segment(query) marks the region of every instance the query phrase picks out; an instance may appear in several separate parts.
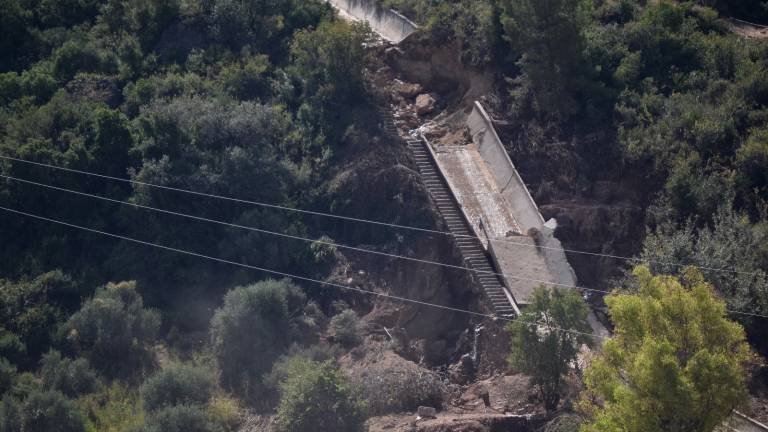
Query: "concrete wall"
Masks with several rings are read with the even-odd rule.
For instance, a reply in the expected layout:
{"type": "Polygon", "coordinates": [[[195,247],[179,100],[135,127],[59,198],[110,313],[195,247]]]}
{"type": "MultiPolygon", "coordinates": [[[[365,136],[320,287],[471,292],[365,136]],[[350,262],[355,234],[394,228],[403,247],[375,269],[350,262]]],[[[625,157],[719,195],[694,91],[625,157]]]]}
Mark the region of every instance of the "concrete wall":
{"type": "Polygon", "coordinates": [[[489,168],[496,182],[502,189],[502,195],[513,208],[515,217],[524,235],[532,228],[543,231],[544,220],[537,206],[511,160],[492,125],[490,118],[479,102],[475,102],[472,112],[468,118],[467,122],[473,141],[477,144],[479,153],[489,168]]]}
{"type": "Polygon", "coordinates": [[[418,29],[417,25],[402,15],[393,10],[379,7],[374,0],[328,0],[332,5],[344,15],[357,20],[363,21],[367,21],[373,30],[384,38],[393,43],[399,43],[418,29]]]}
{"type": "MultiPolygon", "coordinates": [[[[479,152],[498,185],[502,188],[502,196],[512,208],[512,212],[520,227],[523,235],[534,234],[538,249],[521,245],[503,246],[508,250],[505,254],[510,255],[517,248],[518,259],[529,251],[533,251],[544,259],[547,271],[543,270],[537,274],[545,275],[548,282],[567,287],[574,287],[577,283],[577,278],[567,259],[561,243],[553,234],[558,222],[553,219],[545,222],[536,204],[506,151],[492,124],[490,117],[479,102],[475,102],[472,112],[467,121],[473,141],[478,147],[479,152]],[[533,227],[535,233],[530,232],[533,227]]],[[[504,239],[497,239],[497,250],[504,243],[504,239]]],[[[518,303],[525,303],[527,299],[517,297],[518,303]]],[[[509,286],[520,282],[507,281],[509,286]]],[[[532,263],[534,257],[528,257],[532,263]]]]}

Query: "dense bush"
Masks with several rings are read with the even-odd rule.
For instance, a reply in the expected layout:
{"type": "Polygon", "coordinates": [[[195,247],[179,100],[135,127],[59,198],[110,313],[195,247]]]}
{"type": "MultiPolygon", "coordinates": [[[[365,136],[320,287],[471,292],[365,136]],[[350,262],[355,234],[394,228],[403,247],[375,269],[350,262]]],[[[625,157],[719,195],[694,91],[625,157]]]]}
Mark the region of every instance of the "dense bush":
{"type": "Polygon", "coordinates": [[[74,351],[86,355],[92,366],[109,377],[130,376],[154,364],[150,349],[156,338],[160,323],[159,312],[144,308],[142,299],[136,290],[135,282],[122,282],[116,284],[110,283],[98,290],[93,298],[87,301],[78,312],[71,316],[64,326],[67,341],[74,351]]]}
{"type": "Polygon", "coordinates": [[[69,397],[76,397],[85,394],[94,392],[98,390],[100,383],[97,375],[90,367],[86,359],[80,358],[74,360],[62,357],[58,351],[50,351],[41,358],[40,373],[44,387],[50,389],[58,391],[69,397]]]}
{"type": "Polygon", "coordinates": [[[366,418],[365,404],[359,400],[359,396],[349,385],[334,364],[330,361],[319,363],[304,357],[294,357],[289,359],[285,369],[286,375],[280,386],[281,398],[277,413],[278,429],[283,432],[310,432],[322,430],[345,432],[354,432],[363,431],[366,418]]]}
{"type": "Polygon", "coordinates": [[[16,375],[16,367],[10,363],[4,358],[0,357],[0,399],[8,391],[12,388],[16,375]]]}
{"type": "Polygon", "coordinates": [[[36,364],[40,356],[49,349],[55,328],[64,320],[64,316],[72,303],[72,296],[77,302],[77,288],[70,278],[58,270],[41,275],[31,280],[20,280],[15,282],[7,280],[0,280],[0,350],[0,354],[21,368],[29,368],[36,364]]]}
{"type": "Polygon", "coordinates": [[[86,430],[91,431],[136,431],[145,423],[146,415],[138,390],[134,388],[130,388],[125,384],[115,380],[108,386],[103,386],[99,392],[80,397],[77,402],[78,406],[86,419],[86,430]]]}
{"type": "Polygon", "coordinates": [[[179,364],[174,364],[163,369],[148,379],[142,386],[141,392],[145,407],[150,411],[155,411],[167,406],[184,405],[205,405],[211,397],[214,384],[212,372],[205,368],[179,364]]]}
{"type": "Polygon", "coordinates": [[[85,430],[83,418],[73,403],[64,397],[61,393],[53,391],[35,392],[29,395],[19,409],[20,416],[19,423],[21,431],[28,432],[84,432],[85,430]]]}
{"type": "Polygon", "coordinates": [[[513,368],[530,376],[531,385],[535,386],[547,410],[552,412],[557,409],[563,389],[564,380],[575,363],[584,344],[591,345],[593,340],[588,336],[592,331],[587,319],[588,309],[581,297],[575,290],[552,288],[541,286],[533,292],[530,305],[526,307],[525,312],[507,327],[511,334],[511,352],[508,361],[513,368]]]}
{"type": "Polygon", "coordinates": [[[346,309],[333,317],[330,322],[329,329],[329,333],[333,340],[344,346],[349,347],[359,344],[362,340],[363,324],[355,311],[351,309],[346,309]]]}
{"type": "MultiPolygon", "coordinates": [[[[703,266],[703,277],[713,285],[724,299],[731,310],[757,314],[768,314],[768,275],[765,270],[768,266],[768,250],[766,246],[766,223],[752,224],[747,217],[726,207],[722,207],[716,212],[711,225],[697,228],[691,221],[679,227],[673,224],[663,224],[647,234],[640,256],[654,272],[683,276],[686,265],[703,266]]],[[[746,315],[734,315],[734,319],[744,324],[751,339],[762,349],[766,349],[764,323],[746,315]]]]}
{"type": "Polygon", "coordinates": [[[222,432],[221,428],[208,419],[204,410],[198,406],[182,405],[177,405],[163,408],[149,417],[145,425],[139,430],[142,432],[222,432]]]}
{"type": "Polygon", "coordinates": [[[271,370],[274,362],[288,347],[292,337],[292,329],[295,317],[299,316],[306,300],[300,289],[287,280],[269,280],[231,290],[224,298],[224,305],[216,311],[211,323],[211,336],[214,354],[221,372],[221,382],[224,387],[237,392],[246,397],[251,398],[258,396],[263,375],[271,370]]]}

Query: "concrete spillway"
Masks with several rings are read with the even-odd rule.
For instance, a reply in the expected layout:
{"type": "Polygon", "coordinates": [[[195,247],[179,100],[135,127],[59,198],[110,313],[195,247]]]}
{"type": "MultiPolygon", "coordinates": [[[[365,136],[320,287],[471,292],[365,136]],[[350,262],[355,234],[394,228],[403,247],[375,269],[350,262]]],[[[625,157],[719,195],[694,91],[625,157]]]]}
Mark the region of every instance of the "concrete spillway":
{"type": "Polygon", "coordinates": [[[479,103],[475,103],[473,109],[466,122],[471,136],[471,142],[434,146],[436,162],[445,173],[447,181],[454,196],[461,206],[475,235],[480,238],[499,272],[504,274],[503,278],[517,305],[523,306],[527,304],[534,289],[543,283],[569,287],[576,286],[576,277],[554,233],[556,221],[552,220],[545,222],[537,207],[495,131],[488,115],[479,103]]]}
{"type": "Polygon", "coordinates": [[[393,43],[399,43],[417,30],[418,26],[396,11],[378,6],[374,0],[328,0],[339,12],[343,17],[348,19],[368,22],[372,29],[383,38],[393,43]]]}
{"type": "MultiPolygon", "coordinates": [[[[437,144],[431,142],[431,154],[462,214],[473,233],[480,241],[504,285],[506,295],[516,310],[530,303],[530,295],[541,284],[566,288],[575,288],[577,283],[576,275],[569,263],[561,244],[554,234],[557,223],[554,219],[545,221],[494,129],[490,118],[480,103],[476,102],[466,122],[472,141],[437,144]]],[[[609,336],[606,330],[591,312],[587,318],[595,333],[601,336],[609,336]]],[[[488,295],[492,302],[504,299],[488,295]]]]}

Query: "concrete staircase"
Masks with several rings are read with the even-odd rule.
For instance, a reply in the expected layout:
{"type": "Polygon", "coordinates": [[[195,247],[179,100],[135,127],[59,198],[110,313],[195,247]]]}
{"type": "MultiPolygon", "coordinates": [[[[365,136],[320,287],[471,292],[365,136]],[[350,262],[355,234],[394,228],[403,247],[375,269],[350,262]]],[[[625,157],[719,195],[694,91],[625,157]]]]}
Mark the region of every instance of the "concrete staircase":
{"type": "Polygon", "coordinates": [[[453,239],[465,262],[465,266],[472,269],[473,278],[479,283],[497,315],[505,317],[515,317],[515,311],[499,277],[491,272],[497,272],[491,259],[480,242],[474,235],[447,183],[438,168],[424,141],[416,140],[408,140],[407,144],[413,155],[424,183],[427,188],[451,233],[455,235],[453,239]]]}

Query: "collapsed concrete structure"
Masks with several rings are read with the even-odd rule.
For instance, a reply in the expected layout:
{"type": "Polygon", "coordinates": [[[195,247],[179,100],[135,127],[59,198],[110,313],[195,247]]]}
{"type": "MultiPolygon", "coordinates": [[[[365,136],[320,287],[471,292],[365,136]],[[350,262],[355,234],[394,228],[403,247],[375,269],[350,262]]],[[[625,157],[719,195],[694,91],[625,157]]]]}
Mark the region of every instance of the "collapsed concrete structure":
{"type": "Polygon", "coordinates": [[[368,22],[372,29],[383,38],[393,43],[400,43],[418,29],[417,25],[399,13],[391,9],[386,9],[381,7],[373,0],[328,0],[343,16],[351,20],[368,22]]]}
{"type": "Polygon", "coordinates": [[[559,241],[553,234],[557,224],[554,219],[545,222],[536,204],[506,151],[494,128],[490,117],[479,102],[475,102],[466,122],[472,142],[447,145],[433,144],[436,160],[442,169],[453,193],[463,210],[475,234],[481,241],[492,258],[499,273],[517,305],[523,307],[528,304],[532,291],[542,283],[573,288],[576,284],[576,276],[567,259],[559,241]]]}

